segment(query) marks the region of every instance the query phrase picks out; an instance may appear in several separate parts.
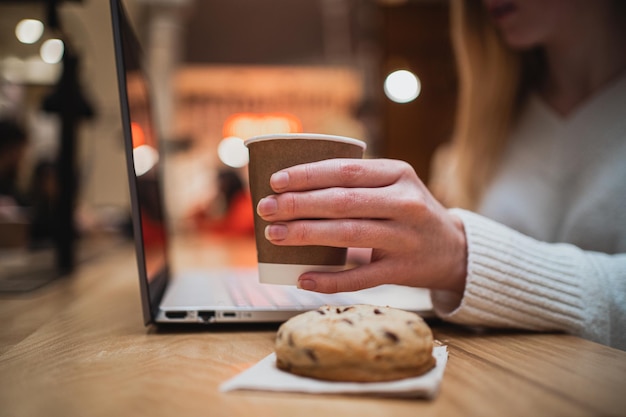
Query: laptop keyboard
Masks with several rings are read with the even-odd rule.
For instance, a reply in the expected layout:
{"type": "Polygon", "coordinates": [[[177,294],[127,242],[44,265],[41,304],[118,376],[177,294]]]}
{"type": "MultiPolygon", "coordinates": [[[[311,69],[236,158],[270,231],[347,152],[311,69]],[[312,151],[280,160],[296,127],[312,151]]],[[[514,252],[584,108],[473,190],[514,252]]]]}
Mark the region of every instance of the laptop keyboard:
{"type": "Polygon", "coordinates": [[[342,305],[351,303],[351,297],[343,294],[320,294],[301,290],[291,286],[282,286],[267,284],[261,284],[256,281],[256,278],[252,278],[248,275],[235,275],[226,280],[226,289],[235,305],[239,307],[244,307],[249,306],[271,308],[277,308],[289,306],[297,306],[305,308],[316,308],[321,305],[327,304],[342,305]]]}

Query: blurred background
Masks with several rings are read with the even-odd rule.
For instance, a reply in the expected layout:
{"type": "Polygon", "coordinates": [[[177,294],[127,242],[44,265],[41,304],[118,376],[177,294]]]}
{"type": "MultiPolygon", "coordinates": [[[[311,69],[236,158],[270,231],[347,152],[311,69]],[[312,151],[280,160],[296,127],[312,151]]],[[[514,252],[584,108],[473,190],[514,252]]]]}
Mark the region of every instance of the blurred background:
{"type": "MultiPolygon", "coordinates": [[[[252,238],[249,228],[224,227],[225,222],[247,222],[241,212],[229,217],[235,192],[247,192],[246,156],[242,141],[250,136],[275,132],[315,132],[356,137],[368,142],[367,157],[395,158],[409,161],[426,183],[434,150],[451,137],[456,97],[456,77],[448,30],[448,2],[441,0],[123,0],[144,48],[165,159],[165,196],[171,229],[175,232],[212,234],[226,238],[252,238]]],[[[72,272],[74,266],[130,238],[129,200],[109,8],[107,0],[0,0],[0,118],[17,122],[26,140],[18,153],[0,149],[0,161],[9,159],[13,195],[0,201],[0,291],[11,292],[35,289],[54,277],[72,272]],[[52,207],[69,200],[73,218],[63,220],[52,207]],[[73,91],[73,111],[69,116],[57,105],[68,97],[66,91],[73,91]],[[70,236],[60,240],[53,230],[72,221],[70,236]],[[71,253],[59,253],[59,244],[71,253]]]]}

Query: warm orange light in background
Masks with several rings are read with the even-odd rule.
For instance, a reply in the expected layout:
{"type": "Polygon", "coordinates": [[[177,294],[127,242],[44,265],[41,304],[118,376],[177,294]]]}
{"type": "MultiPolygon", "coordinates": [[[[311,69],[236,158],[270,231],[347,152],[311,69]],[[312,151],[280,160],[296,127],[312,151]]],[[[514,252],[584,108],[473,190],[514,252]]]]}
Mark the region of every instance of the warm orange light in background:
{"type": "Polygon", "coordinates": [[[302,132],[302,122],[295,116],[288,113],[237,113],[228,117],[224,123],[223,130],[223,137],[236,137],[244,139],[259,135],[277,133],[298,133],[302,132]]]}
{"type": "Polygon", "coordinates": [[[132,138],[133,148],[136,148],[142,145],[146,144],[145,134],[144,133],[143,129],[139,124],[135,122],[131,122],[131,134],[132,138]]]}

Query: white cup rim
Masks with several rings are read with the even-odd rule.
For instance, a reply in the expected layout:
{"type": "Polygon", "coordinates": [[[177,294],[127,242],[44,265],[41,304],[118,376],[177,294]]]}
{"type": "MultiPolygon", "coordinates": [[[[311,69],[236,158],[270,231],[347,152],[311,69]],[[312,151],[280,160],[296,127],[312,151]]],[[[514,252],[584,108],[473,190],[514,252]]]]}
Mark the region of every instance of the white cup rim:
{"type": "Polygon", "coordinates": [[[268,134],[251,137],[244,141],[244,145],[247,147],[252,143],[263,141],[274,140],[298,139],[327,140],[346,143],[358,146],[365,150],[367,146],[365,142],[358,139],[343,136],[313,133],[291,133],[287,134],[268,134]]]}

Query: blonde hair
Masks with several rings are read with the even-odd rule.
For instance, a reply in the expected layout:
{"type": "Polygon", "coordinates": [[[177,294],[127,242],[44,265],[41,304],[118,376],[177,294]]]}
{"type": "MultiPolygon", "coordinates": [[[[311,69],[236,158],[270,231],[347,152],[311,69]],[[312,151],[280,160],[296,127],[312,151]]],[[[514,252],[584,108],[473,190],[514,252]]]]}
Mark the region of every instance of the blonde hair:
{"type": "Polygon", "coordinates": [[[520,102],[526,88],[522,68],[522,56],[505,45],[480,0],[452,0],[451,5],[451,35],[457,62],[459,86],[459,91],[454,133],[451,142],[445,151],[441,151],[434,161],[432,192],[446,205],[475,210],[486,187],[496,168],[520,102]]]}

